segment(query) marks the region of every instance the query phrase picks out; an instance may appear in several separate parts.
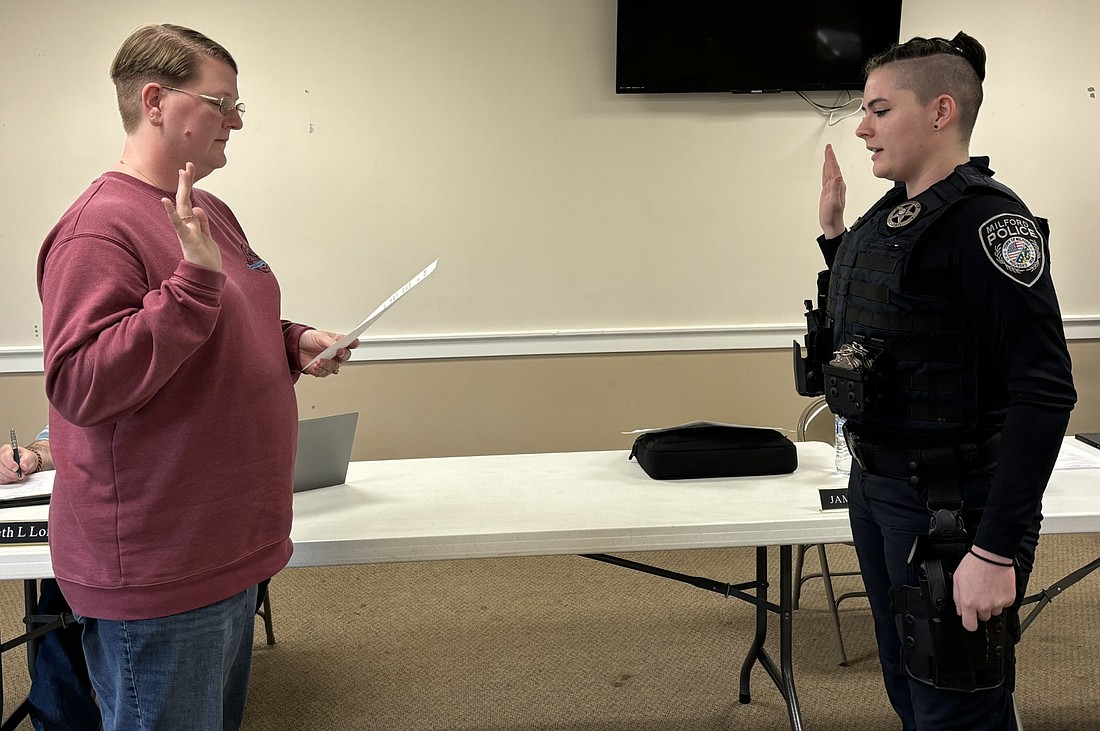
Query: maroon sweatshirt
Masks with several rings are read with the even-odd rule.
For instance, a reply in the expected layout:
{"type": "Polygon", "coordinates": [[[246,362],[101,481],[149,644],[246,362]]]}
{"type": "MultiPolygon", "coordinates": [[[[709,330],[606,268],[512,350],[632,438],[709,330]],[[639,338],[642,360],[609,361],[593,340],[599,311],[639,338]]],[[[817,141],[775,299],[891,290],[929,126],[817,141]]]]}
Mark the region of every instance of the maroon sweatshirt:
{"type": "Polygon", "coordinates": [[[299,374],[298,341],[305,327],[280,320],[280,290],[268,265],[254,253],[230,208],[209,193],[194,189],[192,201],[208,213],[212,236],[221,248],[224,274],[183,261],[180,245],[159,198],[174,195],[117,172],[102,175],[69,209],[46,238],[38,261],[38,284],[43,306],[46,392],[50,402],[51,446],[57,469],[49,519],[53,569],[66,597],[77,614],[103,619],[140,619],[171,615],[217,602],[277,573],[291,555],[292,479],[297,420],[294,383],[299,374]]]}

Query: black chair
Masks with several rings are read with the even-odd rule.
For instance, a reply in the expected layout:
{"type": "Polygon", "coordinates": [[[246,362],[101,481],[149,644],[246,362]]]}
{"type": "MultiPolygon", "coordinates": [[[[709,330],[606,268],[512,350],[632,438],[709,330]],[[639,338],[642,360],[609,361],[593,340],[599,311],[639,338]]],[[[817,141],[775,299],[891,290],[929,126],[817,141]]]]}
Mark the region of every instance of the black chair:
{"type": "Polygon", "coordinates": [[[260,594],[258,601],[256,612],[257,616],[261,617],[263,621],[266,635],[266,641],[268,645],[275,645],[275,638],[273,630],[269,587],[270,579],[260,583],[259,588],[260,594]]]}

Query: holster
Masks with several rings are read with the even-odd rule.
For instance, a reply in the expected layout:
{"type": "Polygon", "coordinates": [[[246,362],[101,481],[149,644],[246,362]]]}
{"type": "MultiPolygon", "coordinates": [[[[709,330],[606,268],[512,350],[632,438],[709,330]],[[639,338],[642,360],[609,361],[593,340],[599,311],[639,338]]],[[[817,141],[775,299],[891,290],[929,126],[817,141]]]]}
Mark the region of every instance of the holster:
{"type": "Polygon", "coordinates": [[[1019,638],[1019,617],[1015,608],[1006,608],[1001,614],[986,621],[979,620],[977,630],[972,633],[964,628],[953,601],[953,574],[961,558],[961,553],[951,548],[945,549],[933,536],[919,536],[909,560],[917,569],[920,585],[896,587],[892,590],[892,603],[902,644],[902,667],[911,678],[941,689],[973,692],[1013,684],[1014,644],[1019,638]]]}
{"type": "Polygon", "coordinates": [[[797,340],[792,343],[793,361],[796,390],[801,396],[818,396],[824,394],[823,363],[831,357],[832,347],[832,328],[826,313],[825,307],[830,273],[828,269],[818,273],[817,288],[817,307],[812,300],[805,300],[807,327],[807,333],[804,339],[805,343],[806,355],[802,356],[802,348],[797,340]]]}

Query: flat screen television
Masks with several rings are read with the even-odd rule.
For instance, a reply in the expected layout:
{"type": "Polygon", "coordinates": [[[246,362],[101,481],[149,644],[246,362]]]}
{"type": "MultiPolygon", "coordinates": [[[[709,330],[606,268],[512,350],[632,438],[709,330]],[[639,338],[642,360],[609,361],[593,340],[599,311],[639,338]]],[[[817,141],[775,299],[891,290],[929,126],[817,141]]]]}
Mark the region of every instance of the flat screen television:
{"type": "Polygon", "coordinates": [[[617,10],[616,93],[763,92],[862,89],[864,62],[899,40],[901,0],[619,0],[617,10]]]}

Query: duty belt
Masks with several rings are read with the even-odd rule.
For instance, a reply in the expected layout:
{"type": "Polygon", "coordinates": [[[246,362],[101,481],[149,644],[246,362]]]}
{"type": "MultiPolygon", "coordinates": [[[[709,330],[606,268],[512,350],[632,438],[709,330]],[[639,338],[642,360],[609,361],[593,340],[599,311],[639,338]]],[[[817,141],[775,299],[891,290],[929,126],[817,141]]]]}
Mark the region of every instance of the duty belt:
{"type": "Polygon", "coordinates": [[[940,478],[953,478],[987,472],[996,466],[1000,434],[996,434],[979,444],[963,443],[951,446],[911,448],[903,448],[876,444],[851,431],[846,429],[847,444],[854,460],[868,473],[904,480],[915,488],[924,487],[940,478]]]}

